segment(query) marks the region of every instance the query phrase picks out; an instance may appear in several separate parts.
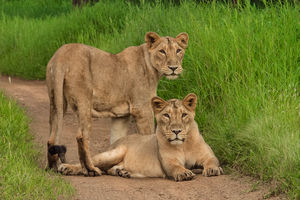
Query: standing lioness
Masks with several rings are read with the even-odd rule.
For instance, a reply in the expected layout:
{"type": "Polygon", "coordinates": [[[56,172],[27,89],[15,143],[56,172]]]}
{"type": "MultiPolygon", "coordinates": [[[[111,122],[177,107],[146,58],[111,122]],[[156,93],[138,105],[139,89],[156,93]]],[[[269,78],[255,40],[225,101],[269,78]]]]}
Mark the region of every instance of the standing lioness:
{"type": "MultiPolygon", "coordinates": [[[[218,161],[210,147],[206,143],[200,134],[196,123],[194,120],[197,97],[193,94],[188,94],[183,101],[173,99],[166,101],[158,97],[152,98],[152,105],[157,122],[156,134],[148,135],[132,135],[124,137],[112,144],[109,151],[94,156],[92,160],[95,166],[103,170],[107,170],[107,173],[111,175],[118,175],[124,177],[170,177],[177,181],[189,180],[193,178],[194,173],[189,169],[202,166],[204,176],[208,176],[219,175],[223,173],[218,161]]],[[[63,164],[59,166],[59,172],[66,175],[77,175],[85,173],[80,164],[73,165],[67,164],[63,164]]],[[[81,137],[76,138],[80,147],[83,141],[81,137]]],[[[83,148],[78,150],[83,153],[83,148]]]]}
{"type": "Polygon", "coordinates": [[[78,116],[79,127],[77,137],[83,138],[79,146],[83,153],[80,154],[80,160],[82,167],[93,175],[100,175],[101,171],[93,165],[89,151],[89,133],[91,129],[91,120],[92,116],[99,117],[113,117],[111,133],[111,142],[115,141],[119,138],[126,135],[129,115],[134,116],[139,134],[149,134],[154,132],[153,114],[150,102],[151,98],[155,96],[159,79],[164,76],[170,79],[177,78],[182,72],[182,67],[181,65],[185,50],[188,44],[188,35],[184,33],[179,34],[176,38],[168,37],[161,37],[154,32],[150,32],[145,35],[146,44],[130,47],[118,54],[114,55],[86,45],[80,44],[68,44],[61,47],[54,55],[48,63],[46,79],[50,101],[50,137],[48,141],[48,167],[57,169],[58,156],[64,163],[64,153],[66,149],[61,148],[59,139],[62,132],[63,120],[63,116],[69,104],[78,116]]]}

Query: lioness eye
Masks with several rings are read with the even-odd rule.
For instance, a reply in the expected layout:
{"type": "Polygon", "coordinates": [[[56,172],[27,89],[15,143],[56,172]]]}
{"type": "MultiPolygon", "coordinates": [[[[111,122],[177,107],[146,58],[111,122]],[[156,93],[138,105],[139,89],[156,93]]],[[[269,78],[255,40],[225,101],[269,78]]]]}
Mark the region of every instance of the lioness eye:
{"type": "Polygon", "coordinates": [[[181,49],[177,49],[176,52],[177,53],[181,52],[181,49]]]}
{"type": "Polygon", "coordinates": [[[183,113],[182,115],[182,119],[183,118],[188,115],[185,113],[183,113]]]}
{"type": "Polygon", "coordinates": [[[158,51],[162,53],[162,54],[166,54],[166,52],[162,49],[158,51]]]}
{"type": "Polygon", "coordinates": [[[162,115],[166,117],[169,118],[170,118],[170,117],[166,112],[165,114],[162,115]]]}

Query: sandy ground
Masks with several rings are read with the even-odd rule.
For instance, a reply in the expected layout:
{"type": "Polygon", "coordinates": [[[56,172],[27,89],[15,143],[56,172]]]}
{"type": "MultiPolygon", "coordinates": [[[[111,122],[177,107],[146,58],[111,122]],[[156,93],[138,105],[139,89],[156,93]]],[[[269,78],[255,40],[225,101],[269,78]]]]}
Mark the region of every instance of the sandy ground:
{"type": "MultiPolygon", "coordinates": [[[[120,199],[124,200],[129,199],[169,199],[222,200],[222,199],[237,200],[245,199],[252,200],[263,199],[263,196],[269,192],[269,188],[266,186],[253,187],[254,181],[247,177],[238,177],[234,175],[224,175],[216,177],[205,177],[198,175],[192,181],[182,182],[178,182],[157,178],[133,179],[127,179],[123,178],[104,175],[99,177],[67,176],[64,178],[68,181],[76,188],[76,194],[73,198],[77,200],[116,199],[120,199]]],[[[35,138],[36,143],[43,146],[43,152],[42,166],[46,166],[46,144],[49,134],[49,126],[48,122],[49,114],[49,103],[46,86],[44,81],[25,81],[20,79],[12,78],[10,82],[8,77],[2,76],[0,79],[0,89],[7,95],[17,100],[32,120],[30,128],[35,138]]],[[[93,119],[93,131],[90,136],[90,147],[92,155],[103,151],[109,146],[110,132],[111,119],[93,119]]],[[[75,137],[77,130],[77,119],[70,109],[67,111],[64,122],[64,133],[61,142],[67,146],[67,162],[72,163],[78,162],[77,146],[75,137]]],[[[280,197],[273,197],[270,199],[286,199],[281,195],[280,197]]]]}

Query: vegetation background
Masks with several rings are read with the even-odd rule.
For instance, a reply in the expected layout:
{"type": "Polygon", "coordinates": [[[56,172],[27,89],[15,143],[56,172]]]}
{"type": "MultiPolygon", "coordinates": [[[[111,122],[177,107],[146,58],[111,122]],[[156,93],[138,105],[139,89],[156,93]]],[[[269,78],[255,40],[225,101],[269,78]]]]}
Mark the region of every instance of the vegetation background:
{"type": "MultiPolygon", "coordinates": [[[[144,34],[149,31],[154,31],[162,35],[176,36],[179,32],[188,32],[190,40],[183,64],[185,70],[182,77],[174,81],[164,79],[160,82],[158,94],[165,98],[183,98],[187,93],[194,92],[199,98],[196,120],[207,142],[211,145],[223,166],[255,177],[262,181],[272,182],[276,186],[272,194],[288,193],[291,199],[300,198],[300,84],[300,30],[299,3],[295,1],[258,1],[254,5],[250,0],[229,2],[217,1],[133,1],[101,0],[93,6],[85,6],[81,8],[73,8],[71,0],[14,0],[10,1],[0,0],[0,73],[17,76],[27,79],[45,79],[46,64],[57,49],[65,43],[84,43],[116,54],[128,46],[139,45],[144,42],[144,34]]],[[[3,190],[3,179],[0,179],[0,191],[3,190]]]]}
{"type": "Polygon", "coordinates": [[[32,135],[28,134],[29,130],[28,124],[29,120],[22,110],[17,106],[15,102],[8,100],[0,91],[0,200],[18,200],[25,199],[23,200],[50,199],[69,199],[74,192],[74,190],[70,183],[65,182],[61,177],[53,176],[54,173],[47,172],[43,169],[39,167],[38,163],[41,157],[39,147],[34,144],[32,135]]]}

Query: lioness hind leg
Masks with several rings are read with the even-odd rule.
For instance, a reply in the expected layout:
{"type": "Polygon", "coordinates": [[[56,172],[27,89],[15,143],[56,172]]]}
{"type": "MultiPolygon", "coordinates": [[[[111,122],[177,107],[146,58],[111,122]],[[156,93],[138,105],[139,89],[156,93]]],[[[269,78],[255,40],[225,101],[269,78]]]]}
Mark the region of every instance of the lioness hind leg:
{"type": "Polygon", "coordinates": [[[102,175],[102,173],[100,169],[94,166],[94,165],[91,160],[90,155],[88,148],[88,143],[87,139],[82,137],[80,134],[80,129],[79,131],[79,135],[76,137],[78,145],[78,149],[79,157],[82,168],[87,170],[86,176],[98,176],[102,175]]]}
{"type": "Polygon", "coordinates": [[[67,105],[66,99],[62,96],[64,95],[55,94],[54,90],[50,89],[49,88],[50,110],[50,115],[49,119],[50,127],[50,136],[47,145],[48,155],[48,165],[46,169],[50,169],[53,168],[56,172],[57,170],[57,163],[58,159],[60,159],[62,163],[66,162],[65,155],[66,151],[66,147],[63,145],[56,145],[54,144],[59,144],[60,136],[62,131],[63,125],[63,116],[66,111],[67,105]]]}
{"type": "MultiPolygon", "coordinates": [[[[92,158],[93,164],[100,169],[108,169],[115,165],[120,163],[123,159],[126,152],[126,147],[123,146],[119,146],[114,149],[110,150],[106,152],[100,153],[96,155],[92,158]]],[[[83,168],[82,168],[81,164],[77,164],[71,165],[73,164],[61,164],[58,168],[58,172],[59,172],[64,175],[88,175],[87,171],[83,168]]],[[[77,140],[78,144],[81,144],[78,146],[82,147],[81,142],[82,144],[82,139],[80,136],[77,140]]],[[[124,176],[128,175],[123,171],[119,173],[120,174],[123,172],[124,176]]],[[[83,153],[81,148],[79,150],[83,153]]]]}
{"type": "Polygon", "coordinates": [[[81,164],[74,164],[76,165],[66,164],[65,163],[60,165],[59,164],[58,171],[59,172],[64,175],[81,175],[85,174],[85,173],[82,167],[81,168],[81,164]]]}
{"type": "Polygon", "coordinates": [[[96,155],[92,158],[93,164],[97,167],[101,169],[109,169],[116,165],[118,165],[122,162],[127,151],[127,149],[125,146],[121,145],[115,148],[105,152],[100,153],[96,155]]]}
{"type": "Polygon", "coordinates": [[[109,175],[118,176],[125,178],[129,178],[131,177],[130,173],[126,170],[124,168],[122,163],[119,164],[114,166],[107,171],[107,172],[109,175]]]}

